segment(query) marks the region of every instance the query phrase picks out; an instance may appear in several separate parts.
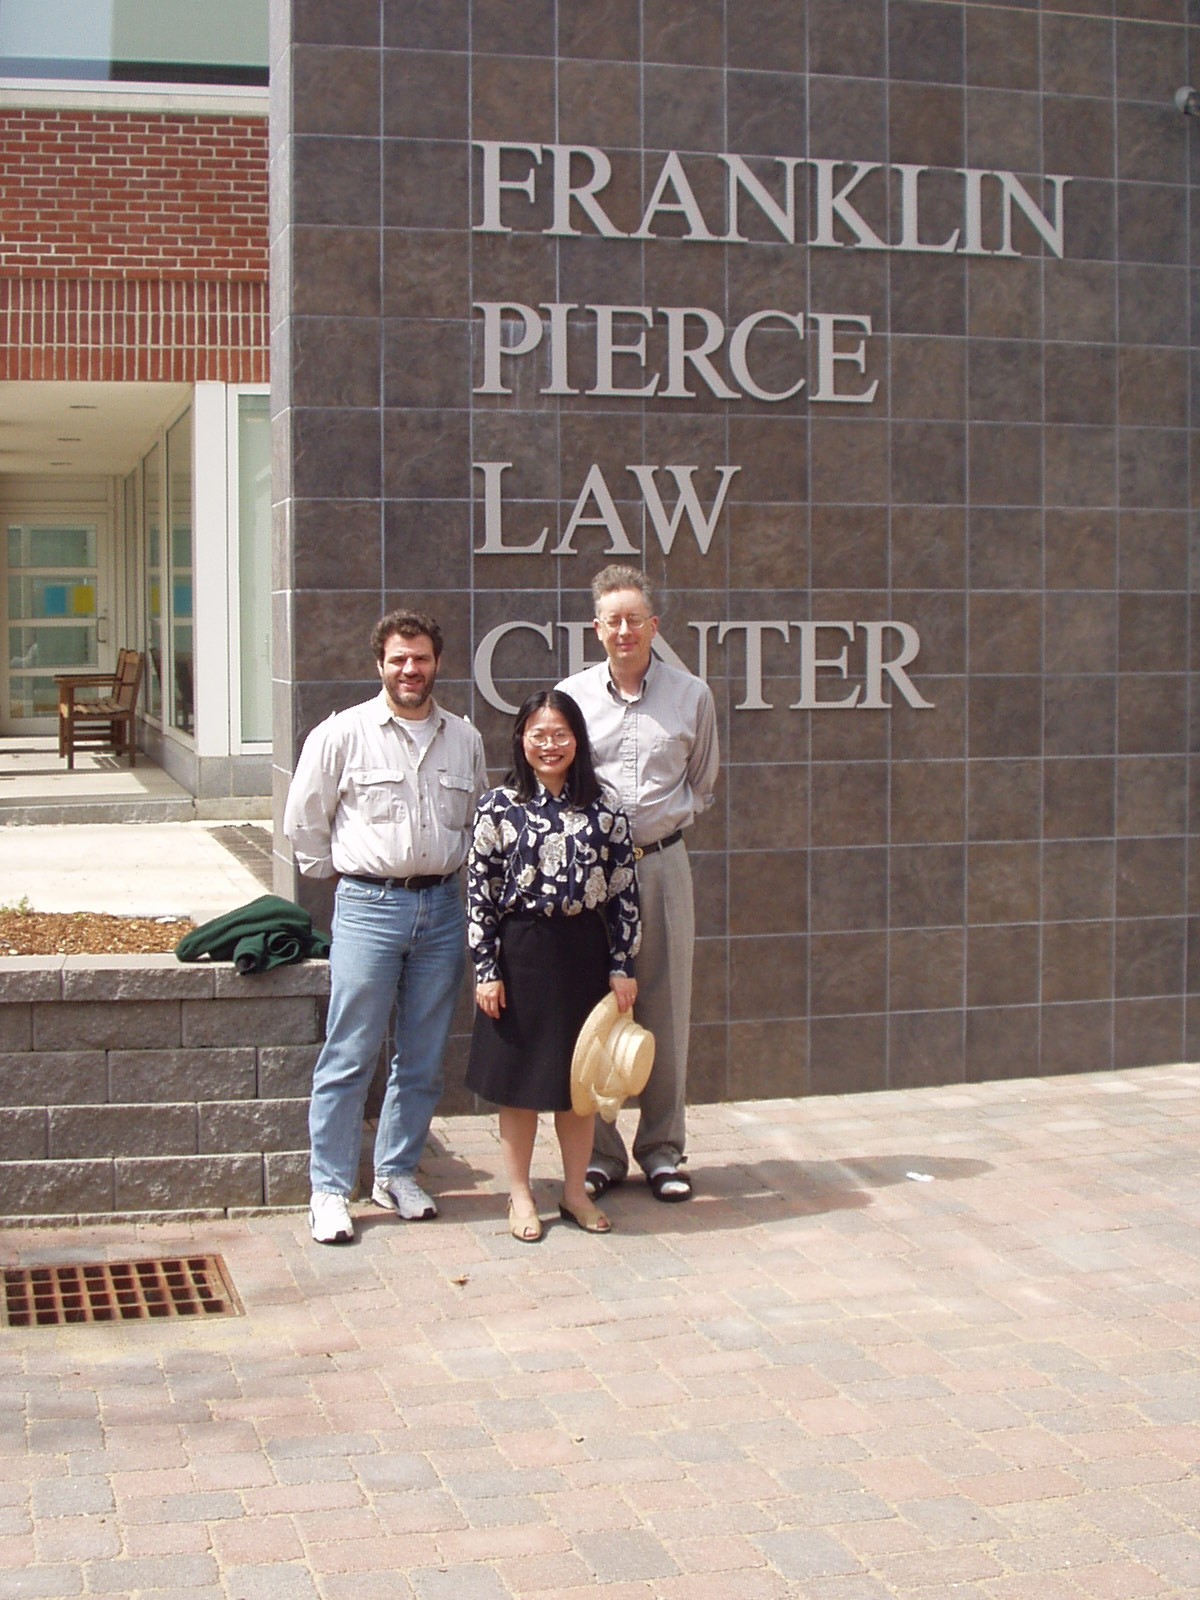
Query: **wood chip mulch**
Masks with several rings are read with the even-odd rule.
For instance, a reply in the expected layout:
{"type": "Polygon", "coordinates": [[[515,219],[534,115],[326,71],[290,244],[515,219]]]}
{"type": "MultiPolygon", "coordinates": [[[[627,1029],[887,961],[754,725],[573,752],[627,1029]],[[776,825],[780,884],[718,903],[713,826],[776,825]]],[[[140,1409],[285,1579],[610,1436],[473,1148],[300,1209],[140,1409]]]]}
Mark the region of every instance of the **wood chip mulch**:
{"type": "Polygon", "coordinates": [[[196,925],[189,919],[123,916],[98,913],[44,913],[0,908],[0,956],[73,954],[140,954],[172,952],[181,938],[196,925]]]}

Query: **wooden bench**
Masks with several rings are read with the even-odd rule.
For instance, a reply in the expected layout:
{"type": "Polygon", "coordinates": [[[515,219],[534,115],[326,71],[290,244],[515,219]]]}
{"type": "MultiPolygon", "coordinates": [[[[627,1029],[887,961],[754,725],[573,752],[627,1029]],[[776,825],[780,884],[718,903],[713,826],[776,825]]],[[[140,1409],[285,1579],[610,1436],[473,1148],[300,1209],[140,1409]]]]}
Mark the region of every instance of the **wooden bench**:
{"type": "Polygon", "coordinates": [[[110,747],[118,754],[128,752],[130,768],[137,764],[134,719],[144,662],[143,654],[129,649],[120,649],[115,673],[55,676],[58,699],[58,755],[66,757],[68,770],[73,770],[76,749],[110,747]]]}

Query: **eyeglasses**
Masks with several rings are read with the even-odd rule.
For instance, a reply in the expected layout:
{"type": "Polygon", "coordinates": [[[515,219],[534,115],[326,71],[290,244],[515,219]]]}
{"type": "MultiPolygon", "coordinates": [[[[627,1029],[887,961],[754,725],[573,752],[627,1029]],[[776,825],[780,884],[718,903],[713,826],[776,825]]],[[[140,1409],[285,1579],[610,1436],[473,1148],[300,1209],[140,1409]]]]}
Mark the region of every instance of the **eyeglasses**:
{"type": "Polygon", "coordinates": [[[536,749],[557,748],[563,748],[575,742],[572,734],[568,732],[540,733],[534,733],[526,732],[523,737],[529,745],[536,749]]]}
{"type": "Polygon", "coordinates": [[[643,614],[619,616],[597,617],[596,621],[606,632],[614,634],[619,633],[623,627],[634,633],[639,633],[645,629],[653,619],[643,614]]]}

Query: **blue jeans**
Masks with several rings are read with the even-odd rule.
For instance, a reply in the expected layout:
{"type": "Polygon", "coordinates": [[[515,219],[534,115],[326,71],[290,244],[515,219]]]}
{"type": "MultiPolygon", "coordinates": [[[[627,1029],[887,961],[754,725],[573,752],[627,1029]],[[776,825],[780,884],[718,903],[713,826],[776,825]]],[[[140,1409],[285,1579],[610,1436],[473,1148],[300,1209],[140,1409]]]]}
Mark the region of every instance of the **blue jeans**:
{"type": "Polygon", "coordinates": [[[412,1174],[419,1163],[442,1087],[442,1060],[466,960],[465,918],[458,879],[417,892],[342,880],[337,886],[330,958],[331,990],[325,1041],[315,1067],[309,1115],[311,1188],[350,1196],[358,1175],[364,1106],[395,1003],[395,1044],[375,1141],[374,1166],[377,1179],[412,1174]]]}

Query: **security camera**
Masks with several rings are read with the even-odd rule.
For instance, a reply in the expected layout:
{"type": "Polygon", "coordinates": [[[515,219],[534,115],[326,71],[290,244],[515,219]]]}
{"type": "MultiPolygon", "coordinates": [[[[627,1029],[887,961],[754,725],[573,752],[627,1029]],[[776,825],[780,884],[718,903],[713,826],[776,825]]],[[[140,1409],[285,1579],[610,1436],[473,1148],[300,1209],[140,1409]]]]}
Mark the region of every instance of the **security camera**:
{"type": "Polygon", "coordinates": [[[1190,86],[1183,86],[1176,90],[1174,97],[1174,104],[1178,112],[1186,116],[1200,116],[1200,92],[1190,86]]]}

